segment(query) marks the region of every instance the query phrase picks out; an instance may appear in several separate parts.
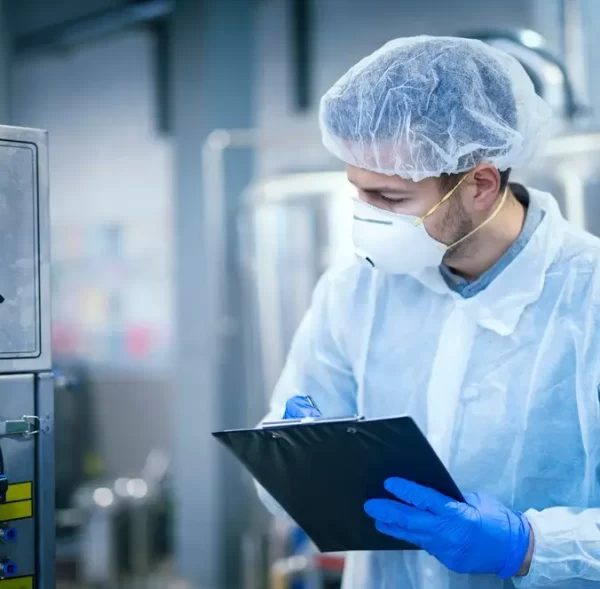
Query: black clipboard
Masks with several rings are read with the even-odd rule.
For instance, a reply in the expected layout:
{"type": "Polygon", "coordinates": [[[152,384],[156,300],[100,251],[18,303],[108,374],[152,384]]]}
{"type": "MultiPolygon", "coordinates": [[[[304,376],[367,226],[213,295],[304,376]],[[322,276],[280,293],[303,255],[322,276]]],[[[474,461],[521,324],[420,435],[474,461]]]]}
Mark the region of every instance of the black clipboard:
{"type": "Polygon", "coordinates": [[[390,477],[401,477],[431,488],[459,501],[464,501],[461,492],[425,437],[411,417],[403,416],[376,420],[348,419],[277,422],[255,429],[217,432],[212,434],[237,457],[253,476],[281,506],[322,552],[389,550],[408,550],[416,548],[412,545],[382,534],[375,529],[373,520],[366,515],[363,509],[364,502],[373,498],[394,498],[384,490],[384,481],[390,477]]]}

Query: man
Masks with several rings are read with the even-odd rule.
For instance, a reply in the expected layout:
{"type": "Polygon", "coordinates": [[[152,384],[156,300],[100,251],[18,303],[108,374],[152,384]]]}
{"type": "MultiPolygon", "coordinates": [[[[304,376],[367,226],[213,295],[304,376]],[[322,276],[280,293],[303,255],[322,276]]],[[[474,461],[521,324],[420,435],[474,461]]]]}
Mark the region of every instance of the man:
{"type": "Polygon", "coordinates": [[[322,99],[320,121],[325,146],[347,164],[348,180],[357,187],[353,227],[356,252],[366,263],[329,271],[318,284],[311,306],[296,335],[272,404],[272,419],[316,414],[304,396],[309,394],[324,416],[363,414],[367,419],[408,413],[416,420],[466,496],[466,505],[399,478],[380,482],[398,501],[375,497],[364,506],[379,532],[416,543],[423,551],[348,554],[344,589],[470,588],[533,587],[586,588],[600,581],[600,293],[600,241],[565,222],[552,196],[508,182],[511,166],[524,166],[540,147],[549,118],[549,107],[537,96],[524,70],[510,57],[480,42],[462,39],[421,37],[395,40],[354,66],[322,99]]]}

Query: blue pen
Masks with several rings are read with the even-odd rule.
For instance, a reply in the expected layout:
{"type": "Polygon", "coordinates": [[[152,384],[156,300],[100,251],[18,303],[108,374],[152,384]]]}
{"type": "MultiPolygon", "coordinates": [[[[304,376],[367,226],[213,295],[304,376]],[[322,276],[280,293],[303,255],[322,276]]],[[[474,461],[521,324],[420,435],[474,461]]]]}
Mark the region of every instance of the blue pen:
{"type": "Polygon", "coordinates": [[[320,412],[319,408],[318,407],[314,401],[311,396],[307,395],[305,397],[311,406],[315,409],[320,412]]]}

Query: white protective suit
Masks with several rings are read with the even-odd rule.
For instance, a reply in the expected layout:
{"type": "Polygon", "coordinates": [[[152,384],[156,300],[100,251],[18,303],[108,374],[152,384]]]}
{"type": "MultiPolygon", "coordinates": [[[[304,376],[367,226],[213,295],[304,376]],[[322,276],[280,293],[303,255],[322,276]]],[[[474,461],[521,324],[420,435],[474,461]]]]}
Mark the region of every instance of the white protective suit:
{"type": "MultiPolygon", "coordinates": [[[[591,588],[600,582],[600,274],[600,241],[564,221],[552,196],[532,190],[529,196],[546,214],[521,253],[483,290],[471,298],[463,298],[449,288],[436,268],[415,277],[387,274],[359,264],[328,272],[318,284],[311,307],[296,334],[287,362],[273,398],[271,418],[281,419],[287,399],[297,394],[310,394],[325,416],[361,414],[368,419],[408,413],[417,421],[463,491],[489,492],[509,507],[526,512],[535,534],[535,551],[529,575],[514,582],[520,587],[591,588]]],[[[451,573],[425,552],[349,553],[343,589],[496,589],[513,586],[493,576],[465,576],[451,573]]]]}

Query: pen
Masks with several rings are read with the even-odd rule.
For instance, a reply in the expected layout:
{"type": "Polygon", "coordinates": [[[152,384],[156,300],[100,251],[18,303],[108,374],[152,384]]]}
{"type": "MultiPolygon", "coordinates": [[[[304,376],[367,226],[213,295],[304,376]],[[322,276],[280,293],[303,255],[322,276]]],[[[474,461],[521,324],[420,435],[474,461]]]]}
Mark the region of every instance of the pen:
{"type": "MultiPolygon", "coordinates": [[[[311,417],[301,417],[297,418],[273,421],[265,422],[259,427],[264,428],[283,426],[288,426],[298,424],[309,423],[317,421],[326,421],[321,415],[317,417],[309,416],[311,417]]],[[[321,414],[320,410],[311,396],[307,395],[303,395],[303,397],[308,403],[312,407],[321,414]]],[[[326,420],[329,421],[346,421],[348,418],[337,418],[339,419],[326,420]]]]}
{"type": "Polygon", "coordinates": [[[311,396],[307,395],[305,397],[306,399],[312,407],[320,413],[320,411],[318,407],[314,401],[311,396]]]}

